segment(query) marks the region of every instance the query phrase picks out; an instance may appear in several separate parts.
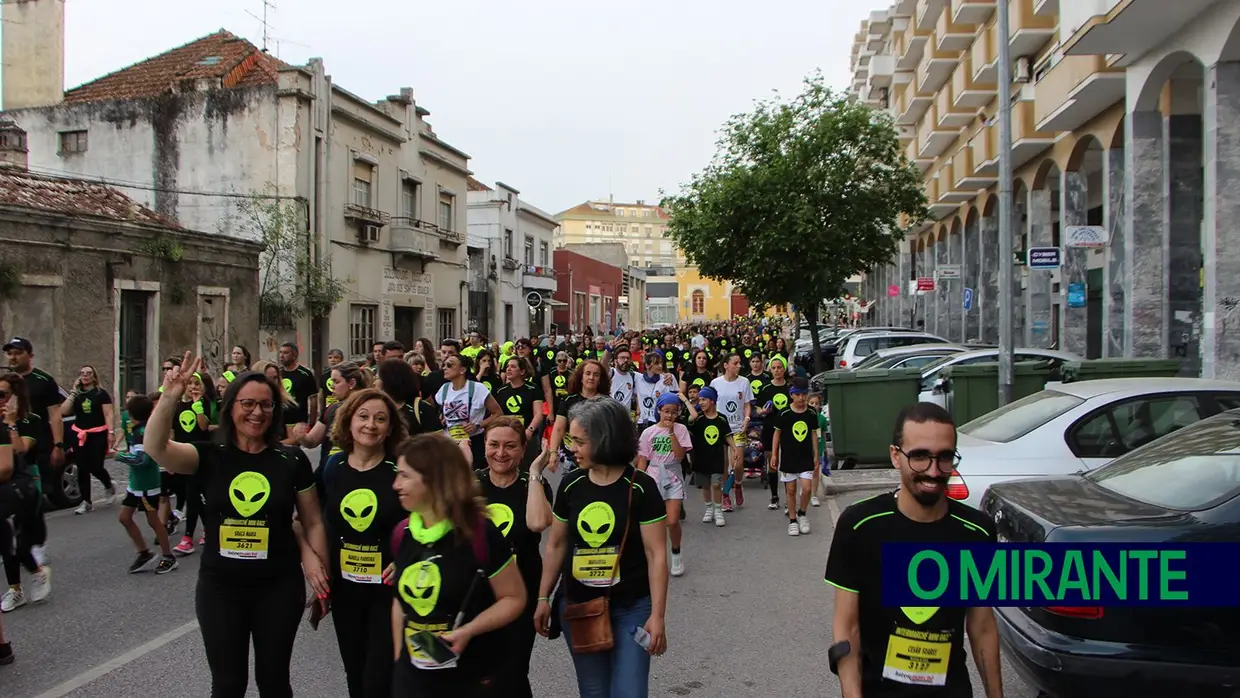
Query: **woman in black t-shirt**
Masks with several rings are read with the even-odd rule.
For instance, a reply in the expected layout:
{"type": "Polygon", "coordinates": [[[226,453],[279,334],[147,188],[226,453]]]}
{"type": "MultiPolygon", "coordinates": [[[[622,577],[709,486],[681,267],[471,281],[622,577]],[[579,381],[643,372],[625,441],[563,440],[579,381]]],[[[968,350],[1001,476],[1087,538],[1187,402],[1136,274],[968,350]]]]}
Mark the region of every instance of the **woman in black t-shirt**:
{"type": "Polygon", "coordinates": [[[391,637],[399,649],[393,673],[393,696],[446,696],[470,698],[503,694],[513,652],[502,630],[519,617],[526,602],[526,592],[509,543],[495,523],[485,515],[476,480],[458,444],[442,434],[424,434],[405,441],[398,449],[395,489],[410,517],[393,531],[391,545],[395,554],[396,596],[391,607],[391,637]]]}
{"type": "Polygon", "coordinates": [[[492,394],[504,383],[504,376],[500,374],[501,367],[497,367],[494,353],[487,348],[478,353],[475,359],[475,379],[480,383],[485,384],[492,394]]]}
{"type": "Polygon", "coordinates": [[[685,395],[689,386],[696,385],[699,389],[708,386],[716,376],[715,372],[711,370],[709,356],[705,350],[698,349],[692,352],[692,363],[687,362],[682,366],[680,391],[685,395]]]}
{"type": "Polygon", "coordinates": [[[350,698],[390,695],[392,662],[391,591],[394,570],[390,541],[391,530],[406,516],[393,489],[396,467],[393,455],[406,434],[393,400],[378,390],[364,388],[328,408],[335,412],[335,425],[330,440],[338,449],[315,475],[328,535],[334,626],[345,671],[350,698]]]}
{"type": "Polygon", "coordinates": [[[205,499],[203,518],[206,538],[196,592],[196,612],[212,677],[212,695],[244,696],[249,672],[248,645],[255,645],[255,683],[260,695],[291,695],[289,676],[293,646],[304,607],[305,584],[307,580],[321,604],[326,604],[330,583],[324,562],[327,558],[326,535],[310,463],[301,449],[281,447],[279,440],[284,430],[282,397],[279,385],[257,372],[238,375],[222,398],[220,423],[214,442],[178,443],[171,439],[178,406],[192,374],[201,370],[202,361],[186,352],[183,363],[165,375],[163,395],[146,427],[144,442],[146,453],[168,472],[195,476],[205,499]],[[301,526],[301,536],[294,531],[294,516],[301,526]]]}
{"type": "Polygon", "coordinates": [[[540,549],[541,533],[552,524],[551,487],[540,474],[547,458],[537,458],[527,474],[518,467],[526,449],[528,431],[515,417],[501,416],[489,419],[484,423],[486,467],[476,472],[489,516],[512,545],[526,590],[526,603],[524,612],[508,629],[514,649],[511,661],[512,698],[529,698],[533,696],[529,681],[529,663],[535,637],[533,619],[538,587],[543,569],[540,549]]]}
{"type": "Polygon", "coordinates": [[[563,603],[579,603],[607,595],[614,646],[609,652],[572,653],[572,628],[564,623],[581,695],[610,695],[615,686],[625,695],[645,694],[639,687],[648,684],[650,658],[666,651],[665,616],[668,577],[664,503],[655,479],[629,465],[637,456],[637,440],[629,411],[607,395],[583,401],[571,411],[572,448],[580,468],[563,476],[554,504],[554,519],[546,547],[535,625],[540,634],[549,634],[552,608],[549,596],[561,581],[555,612],[563,615],[563,603]],[[648,641],[648,651],[638,643],[648,641]]]}
{"type": "Polygon", "coordinates": [[[522,471],[527,471],[534,459],[542,450],[541,430],[544,420],[543,393],[528,380],[533,370],[532,366],[527,359],[513,356],[508,359],[505,366],[506,383],[492,393],[500,408],[501,415],[515,417],[523,425],[525,449],[520,465],[522,471]]]}
{"type": "Polygon", "coordinates": [[[61,406],[61,413],[73,415],[72,438],[68,439],[76,455],[75,461],[78,467],[78,480],[82,501],[75,513],[83,514],[94,510],[91,494],[91,475],[99,480],[105,488],[105,503],[111,503],[116,494],[111,477],[104,466],[109,446],[117,430],[113,402],[108,392],[100,386],[95,369],[87,364],[80,368],[79,377],[61,406]]]}
{"type": "Polygon", "coordinates": [[[370,387],[373,378],[367,371],[363,371],[356,363],[343,362],[330,369],[328,382],[331,386],[331,401],[321,413],[318,422],[308,432],[296,426],[292,432],[299,440],[299,444],[304,448],[320,447],[320,458],[316,472],[322,469],[329,456],[340,452],[340,448],[332,439],[334,420],[341,404],[355,391],[370,387]]]}
{"type": "Polygon", "coordinates": [[[553,472],[563,463],[569,471],[576,466],[576,459],[571,448],[572,437],[569,433],[569,410],[581,401],[601,395],[610,398],[610,372],[597,360],[584,360],[573,373],[567,385],[568,394],[564,399],[558,400],[553,428],[549,443],[549,449],[554,457],[558,456],[558,460],[550,466],[553,472]]]}

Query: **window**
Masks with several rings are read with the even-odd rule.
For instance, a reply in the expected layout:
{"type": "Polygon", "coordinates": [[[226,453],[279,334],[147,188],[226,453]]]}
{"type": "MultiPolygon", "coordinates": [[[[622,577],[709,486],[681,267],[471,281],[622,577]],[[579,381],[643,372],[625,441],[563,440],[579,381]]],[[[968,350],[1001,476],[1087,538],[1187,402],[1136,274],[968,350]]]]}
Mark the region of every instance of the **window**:
{"type": "Polygon", "coordinates": [[[505,258],[514,258],[514,249],[513,230],[505,228],[504,232],[503,247],[503,253],[505,258]]]}
{"type": "Polygon", "coordinates": [[[1083,400],[1075,396],[1051,390],[1044,390],[1009,404],[974,420],[960,427],[958,431],[979,439],[1001,443],[1008,443],[1026,434],[1083,403],[1083,400]]]}
{"type": "Polygon", "coordinates": [[[88,140],[87,131],[83,130],[69,131],[60,133],[60,154],[81,153],[86,151],[88,147],[88,140]]]}
{"type": "MultiPolygon", "coordinates": [[[[528,266],[534,265],[534,238],[531,236],[525,236],[524,247],[524,264],[528,266]]],[[[508,337],[512,335],[504,335],[508,337]]]]}
{"type": "Polygon", "coordinates": [[[441,230],[450,231],[454,231],[454,203],[455,197],[451,194],[441,192],[439,197],[438,226],[441,230]]]}
{"type": "Polygon", "coordinates": [[[364,356],[369,355],[375,340],[375,333],[377,306],[371,305],[351,305],[350,310],[350,356],[364,356]]]}
{"type": "Polygon", "coordinates": [[[623,208],[620,208],[616,209],[616,215],[620,217],[624,217],[626,214],[626,210],[623,208]]]}
{"type": "Polygon", "coordinates": [[[700,290],[694,290],[691,295],[691,314],[696,315],[700,315],[704,314],[704,293],[700,290]]]}
{"type": "Polygon", "coordinates": [[[546,267],[550,267],[550,261],[549,246],[547,242],[541,242],[539,246],[539,266],[546,267]]]}
{"type": "Polygon", "coordinates": [[[652,237],[653,230],[653,226],[649,225],[645,226],[646,237],[648,238],[652,237]]]}
{"type": "Polygon", "coordinates": [[[372,207],[372,199],[373,165],[356,159],[353,163],[353,195],[352,204],[368,208],[372,207]]]}
{"type": "Polygon", "coordinates": [[[412,219],[417,219],[418,215],[417,209],[418,189],[418,184],[410,180],[405,180],[402,184],[402,210],[405,217],[412,219]]]}
{"type": "Polygon", "coordinates": [[[455,309],[438,309],[437,314],[439,339],[441,340],[452,338],[456,338],[455,325],[455,309]]]}

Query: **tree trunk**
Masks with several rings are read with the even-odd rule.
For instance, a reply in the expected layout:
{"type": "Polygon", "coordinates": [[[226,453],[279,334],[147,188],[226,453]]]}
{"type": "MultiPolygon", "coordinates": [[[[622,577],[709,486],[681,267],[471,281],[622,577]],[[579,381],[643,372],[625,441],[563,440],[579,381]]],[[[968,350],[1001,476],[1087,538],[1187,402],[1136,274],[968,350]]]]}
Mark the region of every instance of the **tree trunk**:
{"type": "Polygon", "coordinates": [[[813,375],[817,375],[824,372],[822,350],[821,343],[818,331],[820,311],[816,304],[812,304],[804,309],[806,320],[808,324],[811,337],[812,347],[812,354],[814,369],[813,375]]]}

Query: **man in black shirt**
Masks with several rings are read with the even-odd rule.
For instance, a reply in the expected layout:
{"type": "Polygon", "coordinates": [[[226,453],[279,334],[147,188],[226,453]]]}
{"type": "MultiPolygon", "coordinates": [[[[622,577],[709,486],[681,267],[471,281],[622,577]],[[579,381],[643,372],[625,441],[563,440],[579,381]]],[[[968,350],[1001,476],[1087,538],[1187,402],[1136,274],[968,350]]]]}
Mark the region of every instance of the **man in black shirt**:
{"type": "Polygon", "coordinates": [[[323,401],[324,408],[335,403],[336,399],[333,396],[333,387],[331,381],[332,369],[336,366],[344,361],[344,356],[342,350],[333,348],[329,350],[326,356],[328,364],[328,368],[319,377],[320,394],[323,401]]]}
{"type": "Polygon", "coordinates": [[[318,419],[318,382],[312,370],[300,364],[298,360],[300,350],[293,342],[284,342],[279,349],[279,358],[281,366],[281,376],[284,389],[296,400],[296,405],[288,408],[284,411],[284,421],[288,427],[299,423],[312,424],[318,419]]]}
{"type": "Polygon", "coordinates": [[[905,408],[897,418],[889,458],[902,476],[899,490],[863,500],[847,508],[836,523],[824,581],[835,588],[833,630],[835,643],[827,654],[831,668],[840,676],[843,698],[933,697],[938,698],[971,698],[973,694],[965,661],[964,636],[966,631],[987,698],[1002,697],[998,633],[991,608],[931,607],[887,607],[882,602],[881,556],[883,543],[959,544],[996,542],[991,521],[974,508],[946,498],[947,483],[958,460],[956,428],[948,411],[933,403],[918,403],[905,408]]]}
{"type": "Polygon", "coordinates": [[[32,343],[24,337],[14,337],[3,346],[10,368],[25,379],[32,411],[42,419],[42,432],[37,440],[35,448],[35,459],[43,468],[49,464],[58,469],[64,466],[64,430],[61,406],[67,395],[58,385],[53,376],[33,366],[34,352],[32,343]]]}

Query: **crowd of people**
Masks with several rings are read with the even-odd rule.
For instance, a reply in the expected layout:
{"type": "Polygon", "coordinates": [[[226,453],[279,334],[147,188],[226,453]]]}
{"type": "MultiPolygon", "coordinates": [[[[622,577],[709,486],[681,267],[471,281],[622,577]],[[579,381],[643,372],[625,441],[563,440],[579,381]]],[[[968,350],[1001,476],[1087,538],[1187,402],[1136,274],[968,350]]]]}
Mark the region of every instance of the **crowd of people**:
{"type": "MultiPolygon", "coordinates": [[[[256,360],[240,345],[215,377],[190,353],[164,360],[162,386],[151,394],[130,393],[116,406],[93,367],[83,367],[69,392],[33,365],[34,347],[20,336],[4,345],[11,371],[0,375],[0,413],[11,437],[0,442],[0,548],[9,584],[2,611],[46,600],[51,592],[39,468],[58,467],[71,446],[81,481],[80,516],[119,500],[119,520],[136,550],[129,572],[173,573],[179,557],[201,553],[195,604],[215,696],[245,696],[250,679],[250,646],[254,648],[254,683],[262,696],[290,696],[290,663],[297,630],[307,612],[314,629],[330,614],[351,697],[396,695],[533,696],[528,668],[536,636],[566,639],[581,696],[646,696],[651,658],[666,652],[668,579],[686,574],[682,529],[689,489],[702,490],[701,522],[723,528],[726,514],[745,505],[747,480],[765,479],[772,511],[783,507],[789,537],[808,535],[820,477],[830,474],[824,446],[830,429],[821,395],[810,395],[806,376],[789,362],[784,326],[768,318],[600,336],[547,336],[488,345],[484,339],[376,343],[371,354],[351,361],[334,349],[322,374],[301,364],[296,344],[281,345],[276,362],[256,360]],[[103,466],[110,453],[129,468],[128,482],[121,488],[103,466]],[[103,498],[92,496],[91,477],[103,484],[103,498]],[[152,534],[143,534],[136,516],[139,509],[152,534]],[[545,475],[560,471],[555,493],[545,475]],[[61,418],[74,416],[67,434],[61,418]]],[[[0,625],[0,664],[14,657],[0,625]]]]}

